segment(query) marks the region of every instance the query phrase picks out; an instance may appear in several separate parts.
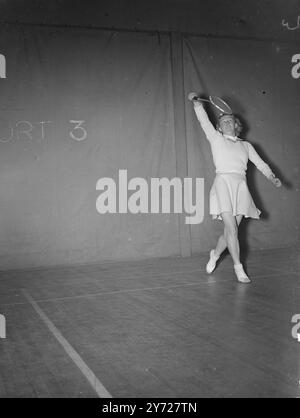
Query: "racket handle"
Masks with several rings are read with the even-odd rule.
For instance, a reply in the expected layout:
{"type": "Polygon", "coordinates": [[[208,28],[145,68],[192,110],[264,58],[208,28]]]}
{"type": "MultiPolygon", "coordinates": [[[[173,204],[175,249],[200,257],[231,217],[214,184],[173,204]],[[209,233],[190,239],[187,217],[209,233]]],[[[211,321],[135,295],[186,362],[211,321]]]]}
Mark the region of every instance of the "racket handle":
{"type": "Polygon", "coordinates": [[[196,93],[192,92],[188,94],[188,100],[193,101],[198,100],[199,98],[196,93]]]}
{"type": "Polygon", "coordinates": [[[200,102],[204,101],[206,102],[210,102],[210,100],[201,98],[201,97],[196,94],[197,93],[192,92],[190,94],[189,92],[188,99],[191,101],[196,101],[200,102]]]}

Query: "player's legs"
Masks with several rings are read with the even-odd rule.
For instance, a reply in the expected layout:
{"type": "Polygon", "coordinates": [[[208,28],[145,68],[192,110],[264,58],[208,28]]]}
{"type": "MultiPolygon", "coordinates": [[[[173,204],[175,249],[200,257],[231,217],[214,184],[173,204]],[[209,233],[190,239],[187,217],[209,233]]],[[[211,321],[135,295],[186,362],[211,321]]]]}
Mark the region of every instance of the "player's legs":
{"type": "Polygon", "coordinates": [[[238,281],[245,283],[249,283],[251,282],[244,270],[243,266],[240,262],[240,249],[238,237],[238,227],[237,222],[234,216],[231,213],[225,212],[221,214],[224,225],[224,237],[227,243],[227,246],[230,253],[234,262],[234,268],[238,281]]]}
{"type": "Polygon", "coordinates": [[[235,218],[231,213],[227,212],[223,212],[221,215],[224,225],[224,232],[223,236],[235,265],[240,264],[240,248],[238,238],[238,226],[237,222],[235,218]]]}
{"type": "MultiPolygon", "coordinates": [[[[225,238],[225,226],[224,229],[224,233],[220,236],[216,247],[214,251],[214,254],[216,258],[219,258],[220,256],[227,247],[227,242],[225,238]]],[[[236,215],[235,217],[237,225],[238,227],[242,221],[243,215],[236,215]]]]}
{"type": "MultiPolygon", "coordinates": [[[[206,266],[206,270],[209,274],[213,272],[216,266],[217,261],[222,253],[227,247],[227,242],[225,236],[225,226],[224,229],[224,233],[220,236],[215,250],[211,250],[210,254],[210,258],[209,261],[206,266]]],[[[237,215],[236,217],[235,215],[235,220],[237,227],[238,227],[243,217],[243,215],[237,215]]]]}

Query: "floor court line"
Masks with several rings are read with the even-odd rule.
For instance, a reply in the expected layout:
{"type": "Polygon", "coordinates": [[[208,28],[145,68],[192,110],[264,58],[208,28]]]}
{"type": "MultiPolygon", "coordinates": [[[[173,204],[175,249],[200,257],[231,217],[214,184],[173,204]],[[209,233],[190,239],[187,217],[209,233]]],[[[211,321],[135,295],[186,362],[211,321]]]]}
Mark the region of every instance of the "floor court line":
{"type": "Polygon", "coordinates": [[[271,266],[273,265],[268,265],[264,263],[264,266],[271,270],[279,272],[281,272],[281,273],[286,275],[291,274],[298,276],[300,276],[300,273],[298,272],[287,270],[284,269],[284,267],[280,268],[276,267],[271,266]]]}
{"type": "MultiPolygon", "coordinates": [[[[149,288],[139,288],[123,290],[116,290],[107,292],[105,291],[101,292],[84,294],[72,296],[59,297],[43,299],[36,299],[35,302],[53,302],[63,300],[69,300],[76,299],[93,297],[110,295],[117,294],[136,292],[142,291],[161,290],[165,290],[173,288],[191,286],[195,286],[211,284],[218,282],[215,280],[210,280],[209,282],[185,283],[176,285],[166,286],[153,287],[149,288]]],[[[13,303],[0,304],[2,306],[27,305],[29,302],[16,302],[13,303]]],[[[222,282],[228,281],[230,280],[222,280],[222,282]]],[[[23,291],[24,293],[24,288],[23,291]]]]}
{"type": "MultiPolygon", "coordinates": [[[[176,271],[172,272],[168,271],[169,272],[159,273],[155,274],[156,277],[161,277],[171,275],[187,274],[192,273],[205,273],[205,268],[201,268],[203,269],[199,269],[184,271],[176,271]]],[[[153,276],[153,272],[146,274],[130,277],[136,279],[148,278],[153,276]]],[[[94,276],[90,273],[81,272],[81,276],[82,275],[89,278],[93,278],[94,276]]],[[[11,280],[6,278],[1,278],[1,271],[0,274],[0,284],[2,281],[9,280],[7,281],[11,280]]],[[[102,277],[101,280],[107,280],[107,281],[111,280],[111,277],[102,277]]],[[[224,269],[226,272],[229,268],[230,267],[225,267],[224,269]]],[[[124,276],[124,280],[128,278],[128,276],[124,276]]],[[[55,272],[51,274],[55,274],[55,272]]]]}
{"type": "MultiPolygon", "coordinates": [[[[147,288],[139,288],[123,290],[118,290],[107,292],[101,292],[70,296],[41,299],[36,299],[35,302],[53,302],[67,300],[73,300],[82,298],[86,298],[102,296],[117,294],[121,294],[137,292],[143,291],[160,290],[164,290],[181,287],[194,286],[207,285],[214,284],[220,282],[224,283],[233,281],[235,283],[240,284],[236,280],[230,279],[212,279],[205,282],[201,282],[185,283],[176,285],[166,286],[162,286],[147,288]]],[[[274,277],[281,276],[281,274],[279,274],[263,275],[250,276],[254,279],[253,283],[255,284],[255,279],[263,277],[267,279],[274,277]]],[[[4,303],[0,304],[3,307],[7,306],[24,305],[28,304],[28,302],[17,302],[13,303],[4,303]]],[[[23,291],[24,294],[24,288],[23,291]]]]}
{"type": "Polygon", "coordinates": [[[69,343],[64,337],[58,329],[47,316],[39,306],[36,301],[34,301],[30,294],[24,289],[22,289],[23,294],[37,314],[47,327],[52,334],[61,345],[69,356],[80,370],[95,391],[99,398],[112,398],[112,396],[103,385],[77,352],[69,343]]]}
{"type": "MultiPolygon", "coordinates": [[[[166,276],[171,274],[174,275],[182,274],[197,273],[205,273],[206,271],[205,265],[196,269],[180,271],[176,270],[177,271],[171,271],[156,273],[156,277],[166,276]]],[[[44,272],[46,268],[33,268],[27,270],[6,270],[0,271],[0,281],[10,280],[2,277],[1,278],[1,274],[5,274],[9,273],[13,274],[17,272],[19,273],[23,271],[27,273],[31,271],[35,272],[44,272]]],[[[147,278],[152,276],[154,272],[150,272],[142,275],[133,276],[137,279],[142,278],[147,278]]],[[[87,277],[94,277],[91,273],[84,271],[84,268],[80,267],[79,269],[81,274],[87,277]]],[[[226,265],[222,264],[223,271],[233,270],[233,265],[226,265]]],[[[254,261],[250,261],[246,264],[252,267],[252,264],[258,264],[254,261]]],[[[52,275],[56,273],[54,272],[60,269],[53,267],[52,275]]],[[[66,270],[64,269],[70,270],[65,267],[60,270],[66,270]]],[[[110,280],[110,277],[106,278],[103,280],[110,280]]],[[[267,266],[265,267],[272,268],[267,266]]],[[[219,262],[222,263],[222,261],[219,262]]],[[[100,272],[105,273],[106,272],[100,272]]],[[[100,267],[101,268],[102,264],[100,267]]]]}

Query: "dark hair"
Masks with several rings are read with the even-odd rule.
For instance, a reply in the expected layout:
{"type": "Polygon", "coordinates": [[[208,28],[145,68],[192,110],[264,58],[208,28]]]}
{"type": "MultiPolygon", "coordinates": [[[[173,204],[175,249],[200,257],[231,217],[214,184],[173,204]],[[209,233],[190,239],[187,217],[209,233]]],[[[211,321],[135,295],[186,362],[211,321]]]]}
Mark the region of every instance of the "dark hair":
{"type": "Polygon", "coordinates": [[[235,123],[235,131],[237,136],[239,136],[242,131],[243,127],[241,122],[239,118],[238,118],[234,115],[233,114],[229,114],[223,113],[218,118],[217,126],[216,126],[219,131],[221,131],[220,124],[221,119],[226,116],[228,116],[232,117],[235,123]]]}

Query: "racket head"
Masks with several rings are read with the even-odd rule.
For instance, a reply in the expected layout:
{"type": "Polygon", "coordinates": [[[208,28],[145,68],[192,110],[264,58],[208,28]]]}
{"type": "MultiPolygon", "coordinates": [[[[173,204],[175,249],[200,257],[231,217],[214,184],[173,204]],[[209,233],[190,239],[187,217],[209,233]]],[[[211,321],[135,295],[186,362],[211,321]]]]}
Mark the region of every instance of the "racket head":
{"type": "Polygon", "coordinates": [[[223,114],[225,114],[232,115],[233,113],[231,108],[224,100],[217,96],[214,96],[210,95],[209,98],[210,103],[216,108],[223,114]]]}

